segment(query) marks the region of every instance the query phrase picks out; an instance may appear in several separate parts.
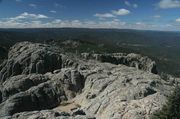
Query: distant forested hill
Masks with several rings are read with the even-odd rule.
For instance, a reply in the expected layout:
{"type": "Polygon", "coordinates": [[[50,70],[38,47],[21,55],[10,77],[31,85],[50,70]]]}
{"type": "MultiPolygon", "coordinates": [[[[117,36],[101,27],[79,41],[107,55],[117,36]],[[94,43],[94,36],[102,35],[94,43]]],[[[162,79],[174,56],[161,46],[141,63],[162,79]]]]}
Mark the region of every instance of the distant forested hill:
{"type": "MultiPolygon", "coordinates": [[[[4,59],[6,56],[8,48],[17,42],[24,41],[40,42],[49,43],[52,41],[54,41],[62,47],[65,47],[60,43],[69,40],[80,41],[81,45],[77,45],[79,46],[74,48],[80,52],[86,51],[107,52],[133,52],[142,54],[150,57],[155,60],[158,64],[159,70],[168,73],[178,76],[180,76],[180,32],[171,32],[151,31],[131,30],[125,29],[121,30],[117,29],[83,29],[75,28],[47,29],[41,28],[43,29],[0,29],[0,59],[4,59]]],[[[68,51],[75,51],[73,47],[68,47],[68,51]]]]}

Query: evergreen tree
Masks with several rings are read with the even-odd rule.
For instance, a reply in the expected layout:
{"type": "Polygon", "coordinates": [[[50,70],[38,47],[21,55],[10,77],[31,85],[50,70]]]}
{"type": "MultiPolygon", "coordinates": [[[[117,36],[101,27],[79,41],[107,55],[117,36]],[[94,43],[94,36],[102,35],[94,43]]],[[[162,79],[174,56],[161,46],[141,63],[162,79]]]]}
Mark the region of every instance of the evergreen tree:
{"type": "Polygon", "coordinates": [[[160,111],[157,112],[153,115],[152,119],[180,119],[180,86],[176,86],[176,87],[173,93],[168,97],[168,101],[167,102],[160,111]]]}

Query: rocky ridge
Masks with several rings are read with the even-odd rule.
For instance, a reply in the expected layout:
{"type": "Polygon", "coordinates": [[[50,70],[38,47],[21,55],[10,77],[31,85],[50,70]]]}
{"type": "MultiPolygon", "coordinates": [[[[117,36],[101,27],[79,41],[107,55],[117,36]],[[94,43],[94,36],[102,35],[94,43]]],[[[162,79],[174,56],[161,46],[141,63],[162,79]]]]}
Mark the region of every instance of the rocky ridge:
{"type": "Polygon", "coordinates": [[[91,54],[85,53],[81,54],[81,58],[77,57],[73,58],[67,55],[62,54],[58,48],[54,48],[49,45],[26,42],[20,42],[11,48],[8,55],[8,59],[1,64],[0,69],[0,118],[5,119],[34,119],[38,118],[53,119],[133,119],[149,119],[152,114],[157,110],[159,110],[166,101],[166,97],[174,89],[175,83],[180,80],[173,78],[170,80],[164,80],[158,75],[155,62],[148,58],[137,54],[125,54],[121,53],[111,54],[91,54]]]}
{"type": "Polygon", "coordinates": [[[92,59],[102,62],[107,62],[118,65],[118,64],[122,64],[127,66],[134,67],[138,69],[142,70],[156,74],[158,73],[156,65],[156,63],[146,56],[142,56],[139,54],[132,53],[128,54],[124,53],[119,53],[103,54],[95,54],[87,53],[83,53],[80,55],[84,58],[88,60],[91,59],[92,59]]]}

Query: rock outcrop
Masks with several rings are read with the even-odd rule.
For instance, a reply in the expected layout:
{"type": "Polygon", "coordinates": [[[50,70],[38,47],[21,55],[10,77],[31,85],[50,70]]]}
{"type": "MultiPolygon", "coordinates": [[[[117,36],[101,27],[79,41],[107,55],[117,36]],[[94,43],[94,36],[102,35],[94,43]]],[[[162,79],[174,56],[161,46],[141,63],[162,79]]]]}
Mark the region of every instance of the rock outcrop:
{"type": "Polygon", "coordinates": [[[84,78],[78,71],[74,70],[67,69],[66,71],[62,71],[57,74],[55,74],[49,73],[44,75],[40,74],[18,75],[10,78],[3,83],[1,93],[2,102],[0,105],[0,115],[2,116],[6,116],[10,115],[24,111],[31,111],[36,110],[49,109],[57,106],[62,102],[72,98],[84,88],[84,78]]]}
{"type": "Polygon", "coordinates": [[[86,54],[82,54],[82,59],[75,60],[69,56],[60,53],[58,48],[52,48],[51,46],[37,43],[23,42],[24,43],[19,43],[12,47],[9,53],[8,59],[0,66],[0,118],[5,119],[45,118],[46,119],[126,119],[149,119],[152,114],[161,108],[166,101],[167,96],[174,88],[177,79],[169,80],[164,80],[158,75],[157,75],[155,62],[148,58],[135,54],[112,54],[104,55],[98,54],[94,55],[86,54]]]}
{"type": "MultiPolygon", "coordinates": [[[[82,94],[76,97],[80,103],[83,109],[90,113],[95,115],[99,119],[144,119],[149,119],[150,115],[157,110],[161,108],[166,101],[166,97],[174,87],[163,80],[157,75],[132,68],[121,65],[114,65],[107,63],[99,63],[93,67],[94,62],[91,63],[93,64],[89,64],[88,69],[82,71],[81,73],[87,77],[86,79],[84,91],[82,94]]],[[[87,63],[83,65],[87,65],[87,63]]]]}
{"type": "Polygon", "coordinates": [[[3,83],[2,88],[3,86],[2,91],[2,98],[4,102],[8,97],[9,97],[15,94],[20,92],[25,91],[34,86],[36,86],[41,83],[48,81],[49,79],[48,77],[40,74],[39,75],[33,74],[31,75],[20,75],[9,78],[8,80],[3,83]]]}
{"type": "Polygon", "coordinates": [[[40,111],[36,111],[26,112],[14,114],[13,116],[8,116],[5,118],[12,119],[95,119],[95,117],[88,115],[87,115],[83,112],[80,110],[76,110],[73,112],[72,113],[62,112],[50,110],[42,110],[40,111]]]}
{"type": "Polygon", "coordinates": [[[8,60],[1,65],[0,67],[3,67],[0,72],[0,78],[3,82],[4,81],[9,77],[16,76],[14,75],[27,74],[36,73],[43,74],[47,72],[51,72],[57,69],[60,69],[62,65],[62,59],[60,53],[56,49],[51,47],[47,45],[41,44],[33,44],[29,42],[21,42],[23,43],[18,43],[11,48],[8,54],[8,60]]]}
{"type": "Polygon", "coordinates": [[[0,104],[0,109],[1,107],[0,114],[2,116],[12,115],[12,114],[21,112],[25,111],[29,111],[47,109],[52,108],[56,106],[62,101],[67,100],[67,99],[64,92],[62,83],[57,81],[47,81],[47,82],[37,85],[39,86],[31,87],[30,89],[23,92],[21,92],[17,93],[10,97],[5,101],[0,104]]]}
{"type": "Polygon", "coordinates": [[[156,63],[146,56],[142,56],[138,54],[130,53],[131,54],[121,53],[104,54],[96,54],[86,53],[82,53],[81,56],[86,59],[92,59],[97,60],[103,62],[107,62],[118,65],[118,64],[122,64],[127,66],[134,67],[138,69],[150,72],[156,74],[158,73],[156,65],[156,63]]]}

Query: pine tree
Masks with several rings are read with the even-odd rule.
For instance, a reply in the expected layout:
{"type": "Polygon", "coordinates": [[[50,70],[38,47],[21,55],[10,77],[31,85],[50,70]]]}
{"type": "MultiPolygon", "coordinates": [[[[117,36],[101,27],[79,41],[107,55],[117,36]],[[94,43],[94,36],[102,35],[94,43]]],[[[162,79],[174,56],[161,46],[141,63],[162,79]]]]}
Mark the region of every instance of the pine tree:
{"type": "Polygon", "coordinates": [[[175,90],[174,91],[169,97],[166,104],[165,104],[161,110],[157,112],[153,115],[152,119],[180,119],[180,86],[176,86],[175,90]]]}

